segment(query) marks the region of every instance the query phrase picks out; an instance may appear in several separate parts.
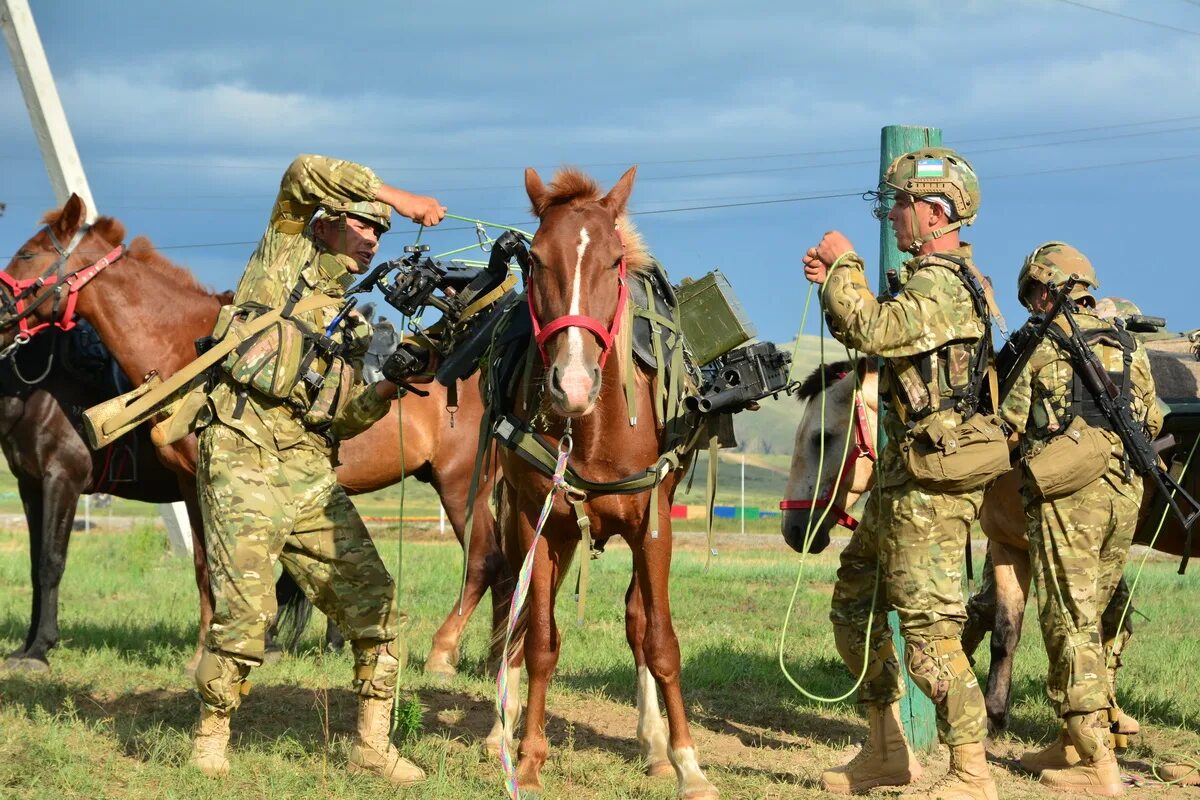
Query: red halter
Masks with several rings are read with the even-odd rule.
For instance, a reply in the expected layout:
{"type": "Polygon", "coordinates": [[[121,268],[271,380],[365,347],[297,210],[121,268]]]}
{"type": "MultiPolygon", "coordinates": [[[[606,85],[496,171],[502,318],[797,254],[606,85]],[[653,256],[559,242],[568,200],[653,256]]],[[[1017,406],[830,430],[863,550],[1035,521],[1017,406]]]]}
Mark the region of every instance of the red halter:
{"type": "MultiPolygon", "coordinates": [[[[543,327],[540,322],[533,301],[533,294],[531,289],[527,292],[528,304],[535,340],[545,366],[549,366],[549,360],[545,345],[551,336],[567,328],[575,327],[587,330],[596,336],[601,346],[599,365],[602,369],[614,343],[628,299],[627,264],[623,241],[621,239],[622,255],[618,270],[619,287],[615,313],[611,325],[607,327],[597,319],[584,315],[567,315],[556,318],[543,327]]],[[[620,240],[620,231],[618,226],[617,233],[620,240]]]]}
{"type": "MultiPolygon", "coordinates": [[[[854,445],[848,453],[837,480],[831,483],[828,489],[817,500],[782,500],[779,506],[781,510],[820,510],[828,508],[833,515],[834,521],[852,531],[858,527],[858,520],[852,516],[841,506],[833,502],[833,496],[835,489],[851,478],[857,462],[860,458],[866,458],[873,462],[878,460],[861,392],[854,391],[854,405],[855,421],[854,428],[855,440],[854,445]]],[[[837,378],[842,379],[849,373],[840,373],[837,378]]]]}
{"type": "Polygon", "coordinates": [[[50,234],[60,254],[58,259],[48,272],[37,278],[18,280],[6,272],[0,272],[0,284],[12,294],[11,307],[15,313],[15,318],[3,322],[2,327],[7,327],[15,321],[18,325],[18,338],[26,341],[34,335],[53,325],[66,332],[75,327],[75,310],[78,300],[78,292],[103,270],[120,259],[126,253],[124,244],[118,245],[100,259],[85,267],[68,274],[61,271],[72,254],[74,247],[83,238],[80,237],[64,250],[50,234]],[[57,319],[30,325],[31,314],[44,300],[35,297],[32,305],[28,305],[33,294],[39,289],[56,285],[54,307],[57,312],[63,286],[67,289],[66,303],[57,319]]]}

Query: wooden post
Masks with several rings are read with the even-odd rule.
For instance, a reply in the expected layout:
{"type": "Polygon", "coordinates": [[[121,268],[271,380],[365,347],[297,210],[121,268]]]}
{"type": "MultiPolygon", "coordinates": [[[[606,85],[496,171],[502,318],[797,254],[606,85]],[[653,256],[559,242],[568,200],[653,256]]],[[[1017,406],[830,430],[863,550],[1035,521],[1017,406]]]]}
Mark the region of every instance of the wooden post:
{"type": "MultiPolygon", "coordinates": [[[[913,682],[904,665],[904,641],[900,633],[898,615],[893,611],[888,613],[888,621],[892,628],[895,646],[905,681],[906,693],[901,702],[901,715],[910,744],[917,751],[931,751],[937,746],[936,719],[933,704],[913,682]]],[[[928,146],[941,146],[941,129],[915,126],[892,125],[882,128],[881,135],[880,179],[893,160],[904,153],[928,146]]],[[[884,218],[880,226],[879,292],[888,291],[887,270],[898,270],[908,256],[897,249],[895,237],[889,222],[884,218]]],[[[877,432],[877,447],[880,452],[886,443],[886,434],[881,423],[877,432]]],[[[885,207],[890,209],[892,203],[886,200],[885,207]]]]}
{"type": "MultiPolygon", "coordinates": [[[[88,222],[94,221],[97,211],[37,29],[27,0],[0,0],[0,24],[43,157],[57,202],[64,205],[72,193],[79,195],[86,205],[88,222]]],[[[192,538],[185,504],[180,502],[158,506],[175,553],[191,554],[192,538]]],[[[85,500],[85,517],[90,507],[85,500]]]]}

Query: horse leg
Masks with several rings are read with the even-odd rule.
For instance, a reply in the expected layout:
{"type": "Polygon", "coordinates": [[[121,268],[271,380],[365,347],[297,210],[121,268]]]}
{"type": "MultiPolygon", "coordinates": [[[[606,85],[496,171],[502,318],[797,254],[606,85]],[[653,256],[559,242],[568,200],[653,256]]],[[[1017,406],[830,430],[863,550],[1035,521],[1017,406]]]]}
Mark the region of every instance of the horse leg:
{"type": "Polygon", "coordinates": [[[32,627],[24,652],[18,660],[8,662],[10,667],[33,671],[44,671],[49,669],[48,652],[59,642],[58,607],[59,587],[64,573],[69,543],[75,516],[75,508],[83,486],[72,482],[68,475],[55,475],[47,480],[39,487],[30,487],[30,495],[36,498],[31,507],[27,507],[27,520],[30,526],[31,548],[31,575],[33,579],[34,598],[32,627]],[[30,511],[36,512],[38,519],[30,511]]]}
{"type": "MultiPolygon", "coordinates": [[[[648,668],[661,690],[666,708],[670,734],[669,758],[676,771],[678,798],[717,798],[718,791],[707,779],[700,768],[688,723],[680,683],[680,654],[678,641],[672,625],[669,596],[669,574],[671,559],[671,538],[668,534],[654,540],[645,535],[639,543],[631,543],[635,576],[642,596],[647,622],[643,644],[648,668]]],[[[659,530],[670,532],[669,502],[660,504],[659,530]]]]}
{"type": "Polygon", "coordinates": [[[994,736],[1007,729],[1011,689],[1011,678],[1015,654],[1020,640],[1030,581],[1030,564],[1028,552],[993,540],[991,544],[993,556],[996,602],[995,607],[995,622],[990,644],[991,660],[985,696],[985,704],[988,716],[989,734],[994,736]]]}
{"type": "Polygon", "coordinates": [[[545,537],[538,540],[527,604],[528,621],[524,641],[524,652],[529,684],[527,697],[525,730],[519,748],[518,781],[530,791],[542,792],[541,771],[548,757],[549,748],[545,733],[546,693],[559,656],[561,642],[554,615],[554,598],[565,570],[570,562],[578,540],[560,537],[552,540],[545,537]]]}
{"type": "Polygon", "coordinates": [[[194,674],[205,648],[207,635],[213,615],[214,603],[206,552],[202,513],[199,506],[194,479],[190,481],[180,478],[180,487],[192,531],[194,576],[198,591],[199,605],[199,627],[197,649],[184,668],[189,675],[194,674]]]}
{"type": "MultiPolygon", "coordinates": [[[[460,654],[459,647],[462,634],[489,583],[488,566],[488,554],[495,548],[486,493],[481,492],[475,503],[470,546],[470,552],[466,554],[466,579],[460,603],[457,597],[448,615],[433,636],[430,652],[424,667],[425,674],[448,676],[455,675],[460,654]]],[[[447,517],[461,545],[464,541],[465,513],[461,508],[446,507],[447,517]]]]}
{"type": "Polygon", "coordinates": [[[637,735],[643,758],[647,761],[646,774],[652,776],[674,775],[674,769],[668,754],[668,731],[659,709],[656,683],[646,663],[644,644],[646,621],[645,610],[635,575],[631,575],[631,579],[626,596],[626,637],[635,660],[637,679],[637,698],[638,718],[637,735]]]}
{"type": "Polygon", "coordinates": [[[996,617],[996,594],[995,571],[992,553],[992,545],[989,541],[978,590],[967,601],[967,620],[964,626],[962,636],[962,645],[964,653],[971,659],[985,635],[991,632],[994,626],[996,617]]]}

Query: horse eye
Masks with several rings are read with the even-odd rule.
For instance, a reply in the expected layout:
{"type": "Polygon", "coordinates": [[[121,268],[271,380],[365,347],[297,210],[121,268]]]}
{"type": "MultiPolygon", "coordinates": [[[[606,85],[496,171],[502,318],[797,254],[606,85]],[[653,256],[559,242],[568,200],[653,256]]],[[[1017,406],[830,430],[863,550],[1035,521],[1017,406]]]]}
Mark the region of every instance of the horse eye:
{"type": "Polygon", "coordinates": [[[611,269],[615,270],[619,269],[621,264],[624,259],[624,256],[620,256],[622,257],[617,258],[615,262],[612,264],[611,269]]]}

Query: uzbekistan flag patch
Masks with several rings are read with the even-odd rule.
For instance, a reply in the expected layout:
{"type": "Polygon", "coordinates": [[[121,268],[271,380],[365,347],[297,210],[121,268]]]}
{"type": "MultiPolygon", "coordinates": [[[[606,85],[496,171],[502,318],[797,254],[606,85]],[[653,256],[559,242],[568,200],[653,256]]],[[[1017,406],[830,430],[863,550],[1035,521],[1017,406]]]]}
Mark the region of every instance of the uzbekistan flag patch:
{"type": "Polygon", "coordinates": [[[943,159],[923,159],[917,161],[916,170],[916,178],[937,177],[943,177],[945,174],[945,165],[943,159]]]}

